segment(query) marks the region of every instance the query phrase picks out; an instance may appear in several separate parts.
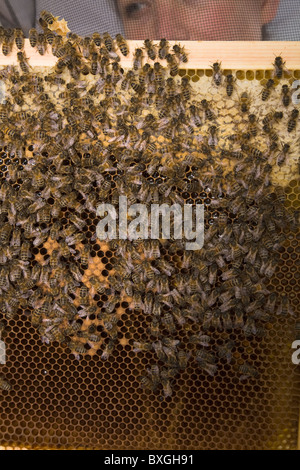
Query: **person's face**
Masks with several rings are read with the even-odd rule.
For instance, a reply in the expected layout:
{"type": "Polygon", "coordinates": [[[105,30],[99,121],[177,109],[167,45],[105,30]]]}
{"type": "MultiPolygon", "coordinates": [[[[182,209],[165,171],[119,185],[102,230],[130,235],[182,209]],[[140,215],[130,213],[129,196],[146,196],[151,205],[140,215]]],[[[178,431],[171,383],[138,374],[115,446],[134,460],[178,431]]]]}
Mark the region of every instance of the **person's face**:
{"type": "Polygon", "coordinates": [[[262,25],[270,21],[276,14],[279,0],[117,0],[119,10],[124,26],[125,34],[128,39],[143,39],[148,38],[157,40],[164,38],[171,40],[260,40],[262,25]]]}

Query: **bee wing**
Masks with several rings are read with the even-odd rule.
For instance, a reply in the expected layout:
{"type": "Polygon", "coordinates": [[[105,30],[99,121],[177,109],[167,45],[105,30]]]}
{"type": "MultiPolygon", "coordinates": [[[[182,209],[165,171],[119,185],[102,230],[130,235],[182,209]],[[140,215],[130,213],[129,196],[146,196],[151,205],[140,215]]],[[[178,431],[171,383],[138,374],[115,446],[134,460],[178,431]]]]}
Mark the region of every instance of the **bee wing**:
{"type": "Polygon", "coordinates": [[[241,375],[239,379],[239,381],[243,381],[249,378],[251,376],[247,375],[241,375]]]}

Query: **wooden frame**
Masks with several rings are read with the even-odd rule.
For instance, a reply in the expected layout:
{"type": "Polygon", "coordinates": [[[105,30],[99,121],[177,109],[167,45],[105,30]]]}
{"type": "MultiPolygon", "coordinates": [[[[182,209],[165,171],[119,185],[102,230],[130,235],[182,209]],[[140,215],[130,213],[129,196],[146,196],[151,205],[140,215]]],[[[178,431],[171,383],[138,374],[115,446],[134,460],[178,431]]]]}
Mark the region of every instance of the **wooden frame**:
{"type": "MultiPolygon", "coordinates": [[[[193,69],[205,69],[210,68],[213,62],[221,60],[223,69],[262,70],[267,69],[271,69],[276,56],[281,55],[286,63],[287,68],[294,70],[300,70],[300,42],[293,41],[287,42],[255,41],[251,42],[241,41],[214,41],[210,42],[202,41],[184,41],[179,43],[186,48],[188,55],[188,63],[182,63],[180,68],[193,69]]],[[[43,56],[39,54],[37,50],[31,47],[27,38],[25,44],[25,54],[29,59],[30,66],[54,66],[57,60],[49,51],[43,56]]],[[[134,49],[138,47],[144,47],[143,41],[127,41],[131,52],[127,58],[120,54],[122,58],[121,63],[123,67],[131,67],[134,49]]],[[[14,46],[13,52],[9,56],[4,56],[0,50],[0,66],[15,64],[17,61],[16,53],[17,51],[14,46]]],[[[179,41],[170,41],[171,46],[179,41]]]]}
{"type": "MultiPolygon", "coordinates": [[[[223,69],[259,70],[272,69],[275,57],[279,55],[282,56],[287,68],[293,70],[300,70],[300,42],[292,41],[288,42],[274,41],[255,41],[251,42],[241,41],[215,41],[211,42],[201,41],[183,41],[179,44],[185,47],[189,59],[187,64],[182,63],[180,67],[187,69],[209,69],[214,62],[221,61],[223,69]]],[[[55,65],[58,59],[48,51],[43,56],[39,54],[37,50],[31,47],[27,38],[25,44],[25,54],[28,59],[31,66],[42,66],[51,67],[55,65]]],[[[133,52],[137,47],[144,47],[143,41],[127,41],[131,52],[128,57],[123,57],[120,53],[121,59],[121,63],[124,68],[132,66],[133,52]]],[[[17,64],[17,51],[14,46],[13,52],[9,56],[4,56],[0,47],[0,67],[17,64]]],[[[299,417],[298,448],[300,451],[300,417],[299,417]]],[[[170,41],[171,46],[179,41],[170,41]]]]}

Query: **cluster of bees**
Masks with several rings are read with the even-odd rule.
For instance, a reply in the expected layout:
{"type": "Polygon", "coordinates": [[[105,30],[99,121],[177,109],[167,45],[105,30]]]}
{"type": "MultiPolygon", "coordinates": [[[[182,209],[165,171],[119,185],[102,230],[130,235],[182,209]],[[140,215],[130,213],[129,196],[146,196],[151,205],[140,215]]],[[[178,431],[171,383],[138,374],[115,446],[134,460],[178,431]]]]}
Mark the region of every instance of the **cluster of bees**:
{"type": "MultiPolygon", "coordinates": [[[[204,373],[215,375],[220,361],[232,364],[236,343],[227,337],[233,330],[241,330],[247,339],[265,337],[267,330],[263,327],[278,315],[286,316],[292,313],[288,297],[271,291],[267,284],[277,268],[279,249],[285,239],[285,228],[296,228],[296,215],[286,209],[284,189],[272,184],[271,173],[274,165],[281,166],[288,162],[291,144],[282,142],[275,130],[277,123],[287,117],[286,131],[291,136],[298,124],[299,111],[291,108],[291,91],[286,84],[282,85],[281,96],[283,111],[270,111],[261,122],[251,111],[251,100],[247,91],[238,96],[236,78],[230,73],[224,75],[219,62],[212,65],[211,89],[224,90],[224,98],[236,98],[236,107],[246,129],[226,136],[226,145],[221,145],[218,112],[211,101],[195,92],[188,76],[180,77],[180,66],[188,60],[184,47],[162,39],[158,44],[148,40],[134,52],[132,69],[124,70],[120,64],[120,57],[129,55],[129,46],[120,34],[114,40],[106,33],[83,38],[71,32],[65,37],[50,29],[54,16],[42,11],[40,22],[43,32],[32,29],[29,34],[29,42],[42,56],[49,47],[58,59],[54,69],[42,74],[32,69],[24,51],[24,36],[20,30],[0,30],[1,51],[7,56],[17,47],[18,66],[7,66],[0,71],[0,77],[6,84],[7,99],[0,109],[0,143],[6,164],[0,183],[0,316],[7,322],[19,315],[22,309],[30,312],[32,325],[37,328],[44,343],[58,342],[67,345],[76,358],[86,353],[86,344],[94,346],[105,336],[100,359],[107,360],[113,352],[120,335],[117,310],[125,298],[133,314],[143,312],[148,325],[146,335],[136,336],[132,346],[135,352],[148,354],[152,362],[140,380],[142,387],[154,391],[162,388],[165,397],[171,396],[174,378],[194,361],[204,373]],[[97,224],[97,206],[104,201],[118,206],[119,195],[127,196],[128,204],[205,204],[205,246],[199,251],[185,251],[185,239],[110,240],[108,245],[116,260],[105,278],[91,276],[88,283],[83,280],[95,244],[100,242],[86,231],[87,215],[97,224]],[[46,256],[38,258],[34,255],[49,239],[55,246],[46,256]],[[211,335],[224,335],[224,341],[214,350],[210,347],[211,335]],[[262,134],[268,145],[265,151],[255,142],[262,134]],[[180,331],[186,331],[186,342],[178,339],[180,331]],[[83,328],[85,320],[90,320],[89,327],[83,328]],[[95,317],[101,326],[95,326],[95,317]]],[[[284,60],[277,56],[272,77],[262,88],[261,99],[265,103],[278,86],[285,72],[284,60]]],[[[235,366],[241,380],[259,377],[259,371],[247,361],[235,366]]],[[[10,386],[1,378],[0,387],[6,389],[10,386]]]]}

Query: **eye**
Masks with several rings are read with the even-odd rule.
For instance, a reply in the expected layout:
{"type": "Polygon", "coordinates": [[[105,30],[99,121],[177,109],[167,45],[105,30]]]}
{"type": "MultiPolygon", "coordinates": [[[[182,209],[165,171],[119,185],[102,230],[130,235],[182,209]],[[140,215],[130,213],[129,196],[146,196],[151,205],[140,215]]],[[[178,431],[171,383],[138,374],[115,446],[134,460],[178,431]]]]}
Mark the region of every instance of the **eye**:
{"type": "Polygon", "coordinates": [[[141,2],[132,2],[127,5],[124,10],[127,17],[132,17],[139,14],[140,13],[145,9],[147,5],[145,3],[141,2]]]}

